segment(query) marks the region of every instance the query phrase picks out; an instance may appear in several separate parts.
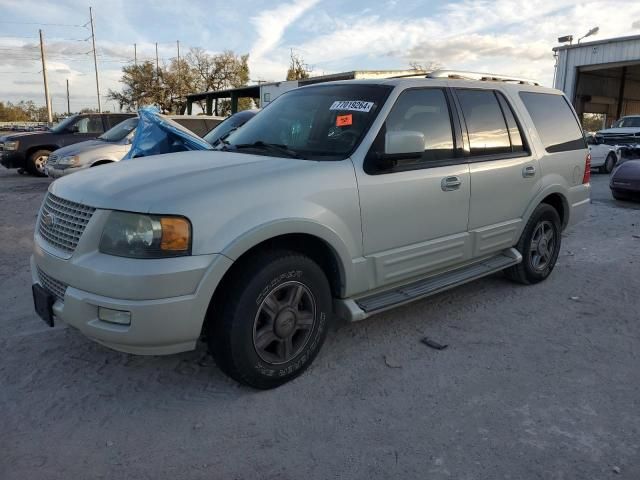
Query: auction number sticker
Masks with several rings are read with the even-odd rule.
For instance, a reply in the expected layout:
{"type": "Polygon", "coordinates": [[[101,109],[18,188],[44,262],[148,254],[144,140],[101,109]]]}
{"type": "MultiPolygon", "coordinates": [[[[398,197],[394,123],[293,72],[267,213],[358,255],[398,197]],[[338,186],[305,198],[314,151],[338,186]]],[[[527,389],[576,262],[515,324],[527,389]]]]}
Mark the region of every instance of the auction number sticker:
{"type": "Polygon", "coordinates": [[[349,101],[334,101],[329,110],[354,111],[365,112],[369,112],[372,108],[374,106],[374,102],[361,101],[357,100],[353,100],[349,101]]]}

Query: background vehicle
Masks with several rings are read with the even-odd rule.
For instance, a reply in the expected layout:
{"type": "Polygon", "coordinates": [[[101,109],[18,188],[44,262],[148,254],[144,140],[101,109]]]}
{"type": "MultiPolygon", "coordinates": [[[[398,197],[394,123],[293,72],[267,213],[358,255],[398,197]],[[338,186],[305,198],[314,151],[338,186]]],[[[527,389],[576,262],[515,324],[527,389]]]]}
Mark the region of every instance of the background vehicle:
{"type": "MultiPolygon", "coordinates": [[[[132,139],[139,121],[138,117],[133,117],[119,124],[96,139],[64,147],[54,152],[49,156],[46,166],[46,172],[49,177],[56,178],[94,166],[102,165],[121,160],[130,151],[132,139]]],[[[204,116],[198,116],[168,115],[163,117],[174,121],[192,131],[196,130],[201,132],[212,125],[217,125],[220,121],[220,117],[204,116]]]]}
{"type": "Polygon", "coordinates": [[[215,146],[221,138],[223,138],[231,132],[239,128],[256,115],[260,110],[245,110],[236,113],[228,117],[212,130],[204,136],[205,140],[212,145],[215,146]]]}
{"type": "Polygon", "coordinates": [[[625,200],[640,199],[640,160],[628,160],[619,166],[613,173],[610,180],[610,187],[613,197],[618,200],[625,200]]]}
{"type": "Polygon", "coordinates": [[[586,140],[591,156],[591,168],[598,169],[600,173],[610,173],[619,161],[621,156],[620,147],[602,143],[602,137],[595,137],[591,135],[586,135],[586,140]]]}
{"type": "Polygon", "coordinates": [[[128,118],[135,116],[135,114],[123,113],[95,114],[81,114],[70,116],[46,132],[29,132],[7,135],[0,137],[0,163],[7,168],[17,168],[24,169],[33,174],[44,176],[45,172],[44,168],[50,153],[62,147],[95,138],[128,118]]]}
{"type": "Polygon", "coordinates": [[[545,280],[553,271],[561,246],[561,231],[584,217],[589,205],[590,158],[578,119],[563,93],[516,78],[448,71],[431,73],[429,77],[326,83],[288,91],[218,145],[217,151],[184,152],[106,166],[53,182],[44,201],[35,235],[32,269],[35,307],[48,324],[59,318],[106,346],[134,354],[167,354],[193,349],[203,331],[220,368],[238,381],[260,388],[273,388],[301,374],[319,352],[333,315],[354,321],[500,271],[519,283],[532,284],[545,280]],[[60,210],[74,226],[72,238],[60,236],[60,210]]]}

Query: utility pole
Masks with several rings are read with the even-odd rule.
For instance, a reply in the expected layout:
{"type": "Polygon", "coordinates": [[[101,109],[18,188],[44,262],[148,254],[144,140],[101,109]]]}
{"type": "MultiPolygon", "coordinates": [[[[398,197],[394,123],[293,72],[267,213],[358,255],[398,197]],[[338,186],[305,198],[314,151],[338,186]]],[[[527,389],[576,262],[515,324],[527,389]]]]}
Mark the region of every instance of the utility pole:
{"type": "Polygon", "coordinates": [[[49,93],[46,66],[45,50],[44,45],[42,30],[39,30],[40,44],[41,55],[43,78],[44,82],[45,96],[46,107],[47,107],[48,122],[52,124],[52,112],[51,101],[49,93]]]}
{"type": "Polygon", "coordinates": [[[137,46],[135,42],[134,45],[134,64],[137,68],[137,46]]]}
{"type": "Polygon", "coordinates": [[[98,105],[98,112],[102,114],[101,103],[100,92],[98,71],[95,41],[94,22],[92,12],[92,7],[89,7],[90,13],[91,33],[93,50],[94,64],[95,68],[96,86],[98,105]]]}
{"type": "Polygon", "coordinates": [[[156,63],[156,74],[159,79],[159,68],[158,49],[158,44],[156,41],[155,45],[156,63]]]}
{"type": "Polygon", "coordinates": [[[182,91],[181,84],[181,77],[180,56],[180,43],[178,39],[177,42],[177,61],[178,89],[178,98],[182,97],[181,96],[181,89],[182,91]]]}
{"type": "Polygon", "coordinates": [[[69,85],[69,81],[70,80],[66,79],[66,83],[67,99],[67,105],[68,115],[71,115],[70,108],[70,102],[69,85]]]}

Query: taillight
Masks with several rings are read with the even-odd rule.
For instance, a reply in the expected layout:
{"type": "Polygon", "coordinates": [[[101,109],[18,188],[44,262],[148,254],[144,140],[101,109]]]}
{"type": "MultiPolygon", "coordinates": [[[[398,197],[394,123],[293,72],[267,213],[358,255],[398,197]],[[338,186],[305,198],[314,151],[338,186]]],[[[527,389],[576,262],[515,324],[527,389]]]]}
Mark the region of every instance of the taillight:
{"type": "Polygon", "coordinates": [[[588,153],[585,158],[585,168],[582,183],[586,184],[590,182],[591,168],[591,155],[592,154],[588,153]]]}

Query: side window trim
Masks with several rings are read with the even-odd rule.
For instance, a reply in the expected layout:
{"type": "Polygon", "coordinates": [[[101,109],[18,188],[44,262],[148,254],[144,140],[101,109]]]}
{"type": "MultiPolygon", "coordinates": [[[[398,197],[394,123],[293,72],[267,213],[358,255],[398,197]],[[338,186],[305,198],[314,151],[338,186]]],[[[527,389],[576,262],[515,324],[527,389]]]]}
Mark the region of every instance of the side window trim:
{"type": "Polygon", "coordinates": [[[506,159],[526,157],[531,155],[527,140],[523,133],[520,121],[515,112],[515,111],[506,98],[505,100],[511,109],[522,138],[525,151],[521,152],[514,152],[484,155],[471,156],[470,143],[466,120],[457,94],[457,90],[474,90],[489,91],[493,92],[501,112],[504,123],[508,134],[511,147],[513,149],[507,121],[497,94],[503,94],[498,90],[494,89],[471,87],[455,87],[451,88],[455,101],[458,116],[462,125],[462,133],[464,140],[464,149],[465,159],[467,163],[474,163],[506,159]]]}
{"type": "Polygon", "coordinates": [[[467,159],[464,155],[464,130],[458,117],[458,112],[454,103],[456,100],[449,87],[443,86],[432,86],[420,87],[422,86],[403,89],[393,103],[366,155],[364,161],[365,166],[364,171],[369,175],[374,175],[389,174],[408,171],[442,167],[443,166],[457,165],[467,163],[467,159]],[[381,171],[373,171],[366,167],[367,163],[375,161],[373,158],[374,154],[373,149],[378,142],[379,136],[386,132],[386,122],[389,115],[397,104],[401,96],[406,92],[416,90],[440,90],[444,95],[448,110],[453,144],[454,156],[450,158],[425,162],[416,162],[411,164],[399,165],[387,170],[381,171]]]}
{"type": "Polygon", "coordinates": [[[513,151],[513,142],[511,138],[511,128],[504,111],[505,107],[509,109],[512,116],[515,122],[515,128],[517,128],[519,132],[524,152],[529,155],[531,154],[531,150],[529,146],[529,142],[525,135],[521,122],[517,115],[515,110],[503,92],[494,89],[494,93],[498,99],[498,103],[502,111],[507,126],[507,130],[511,144],[513,154],[514,153],[523,153],[513,151]]]}

